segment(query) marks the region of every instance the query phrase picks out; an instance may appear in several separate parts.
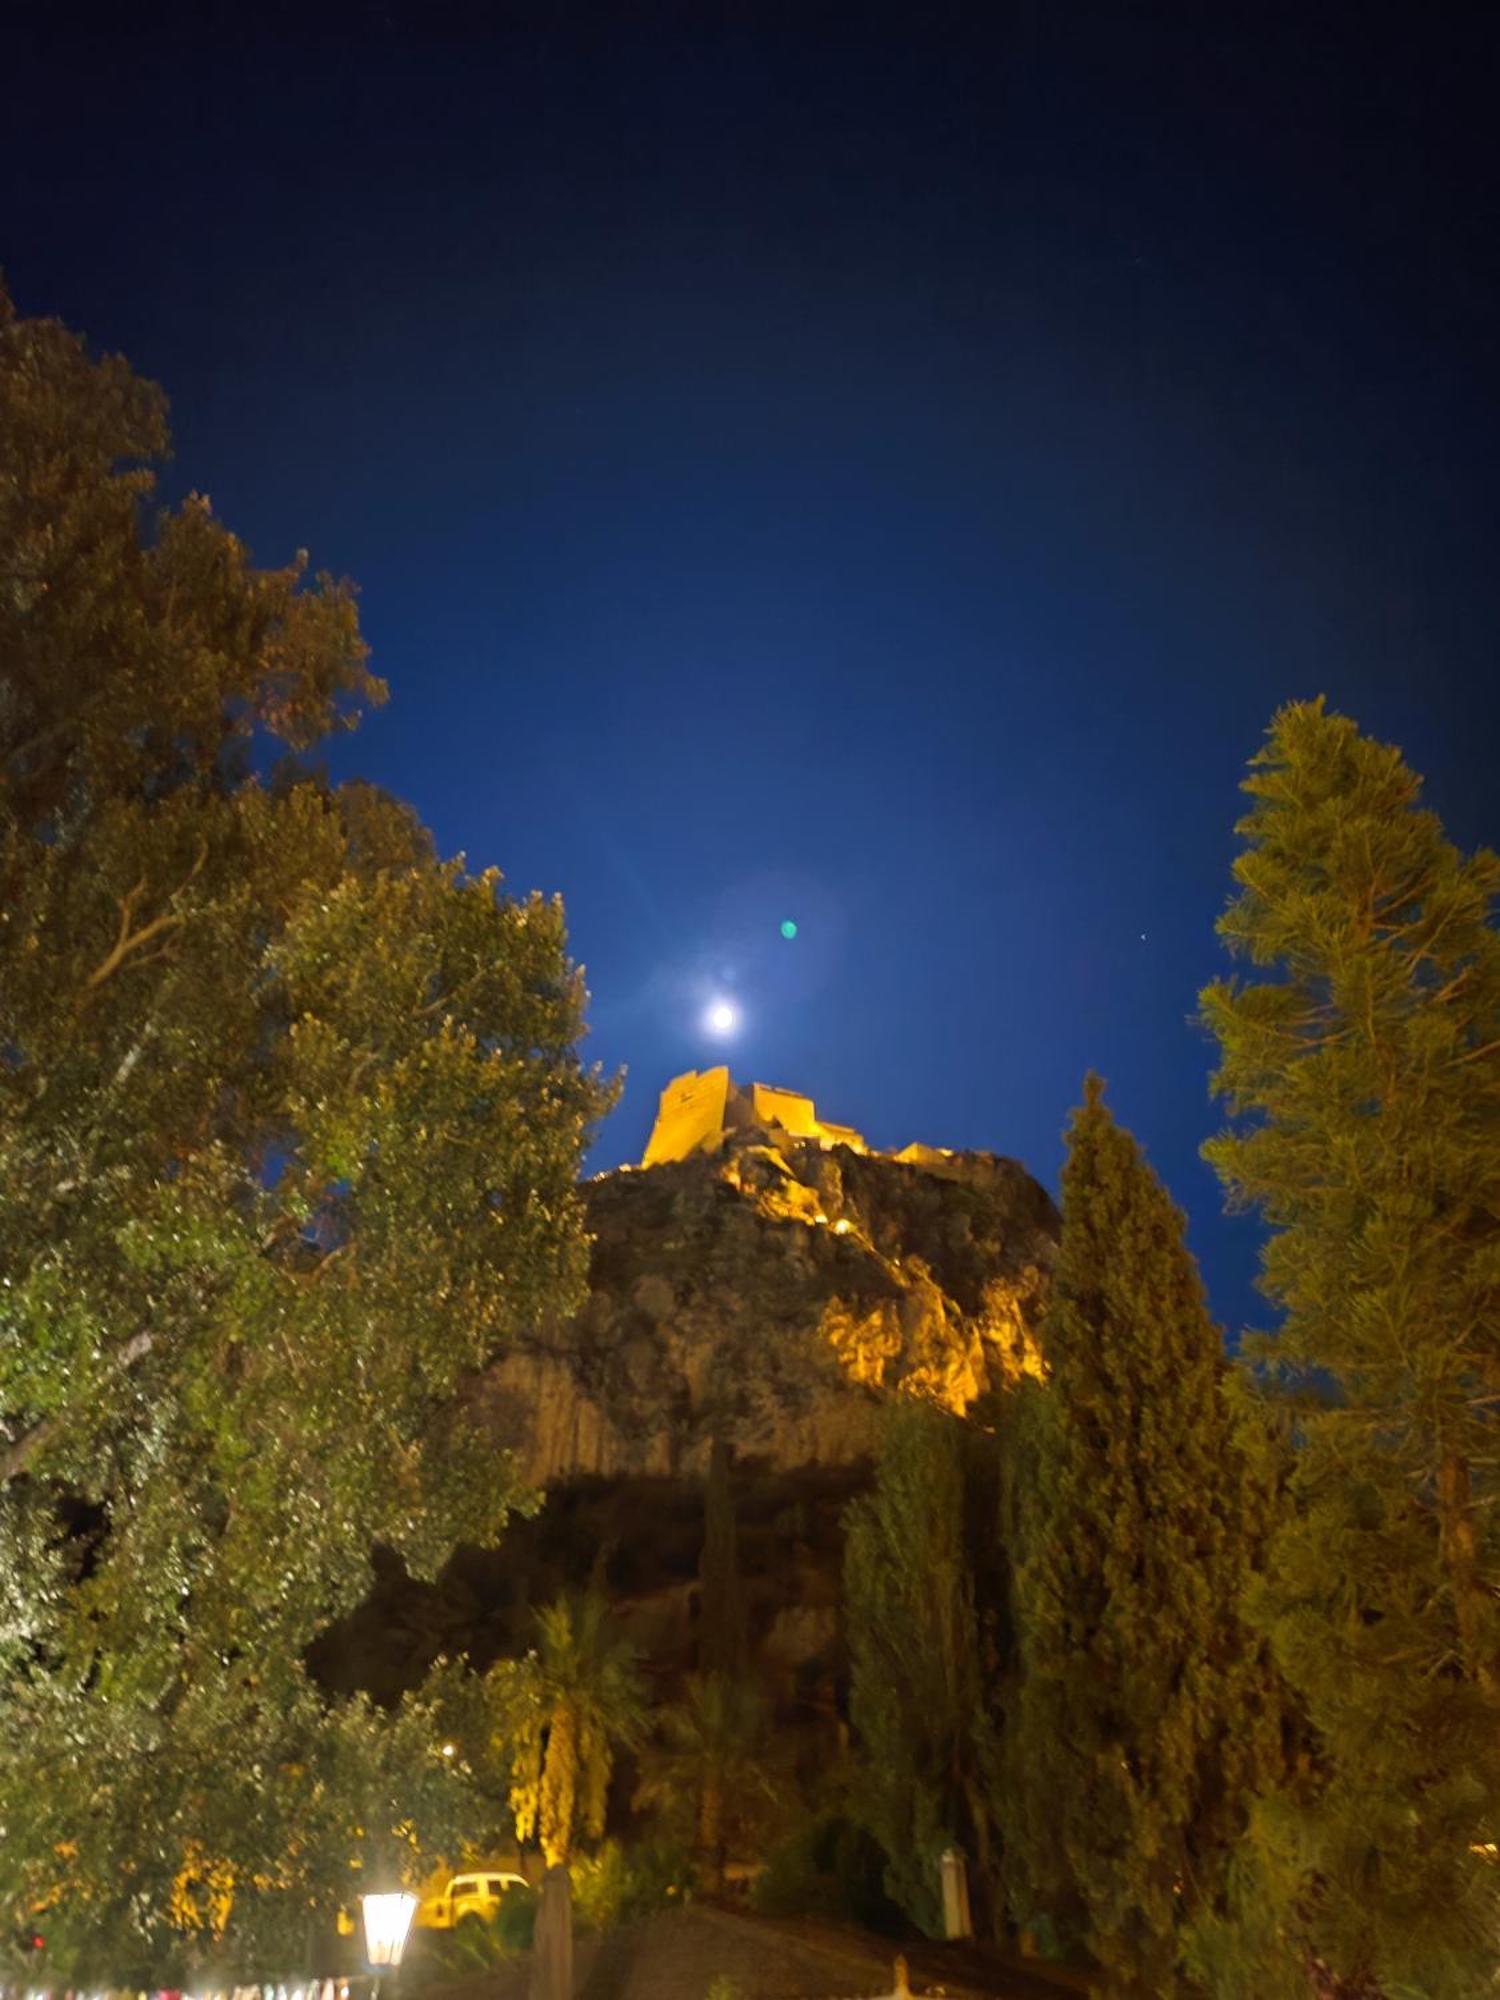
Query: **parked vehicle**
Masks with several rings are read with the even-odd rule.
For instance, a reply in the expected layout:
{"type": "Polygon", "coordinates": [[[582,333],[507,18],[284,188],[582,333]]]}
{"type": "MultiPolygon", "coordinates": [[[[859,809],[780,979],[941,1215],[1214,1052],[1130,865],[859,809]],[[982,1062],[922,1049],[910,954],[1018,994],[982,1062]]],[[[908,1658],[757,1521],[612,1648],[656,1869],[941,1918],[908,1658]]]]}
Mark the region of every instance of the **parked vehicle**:
{"type": "Polygon", "coordinates": [[[507,1890],[517,1886],[526,1887],[525,1877],[516,1872],[497,1869],[482,1869],[455,1874],[439,1889],[423,1898],[415,1919],[417,1925],[432,1929],[451,1929],[465,1917],[474,1916],[487,1923],[494,1917],[507,1890]]]}

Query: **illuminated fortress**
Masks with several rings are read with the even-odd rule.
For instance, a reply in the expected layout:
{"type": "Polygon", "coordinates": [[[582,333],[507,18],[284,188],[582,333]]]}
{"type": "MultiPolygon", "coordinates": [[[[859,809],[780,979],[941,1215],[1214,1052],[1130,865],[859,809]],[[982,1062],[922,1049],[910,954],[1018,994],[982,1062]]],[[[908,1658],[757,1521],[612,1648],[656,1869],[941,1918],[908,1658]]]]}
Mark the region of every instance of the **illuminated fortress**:
{"type": "MultiPolygon", "coordinates": [[[[718,1151],[733,1134],[761,1132],[774,1141],[816,1142],[825,1147],[842,1146],[862,1154],[874,1151],[856,1129],[819,1118],[812,1098],[800,1093],[759,1083],[742,1086],[735,1083],[724,1065],[700,1072],[690,1071],[673,1079],[661,1093],[658,1111],[641,1164],[645,1168],[718,1151]]],[[[949,1150],[915,1143],[885,1157],[941,1171],[953,1157],[949,1150]]]]}
{"type": "Polygon", "coordinates": [[[690,1071],[672,1080],[662,1091],[657,1116],[641,1163],[645,1167],[683,1160],[694,1154],[715,1152],[732,1132],[759,1129],[798,1140],[815,1140],[827,1145],[844,1145],[862,1153],[869,1150],[862,1135],[853,1128],[818,1119],[812,1099],[802,1094],[757,1083],[742,1087],[733,1081],[726,1065],[700,1072],[690,1071]]]}

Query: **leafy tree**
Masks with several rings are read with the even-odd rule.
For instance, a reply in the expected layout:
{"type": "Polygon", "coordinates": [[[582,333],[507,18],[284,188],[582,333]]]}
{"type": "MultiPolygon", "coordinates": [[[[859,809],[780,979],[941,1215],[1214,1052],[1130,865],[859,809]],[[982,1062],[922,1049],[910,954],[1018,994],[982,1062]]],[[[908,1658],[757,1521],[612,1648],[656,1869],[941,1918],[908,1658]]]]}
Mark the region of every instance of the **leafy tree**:
{"type": "Polygon", "coordinates": [[[1315,1754],[1265,1802],[1243,1861],[1248,1901],[1227,1955],[1238,1974],[1225,1993],[1305,1992],[1309,1968],[1353,1992],[1475,1994],[1492,1980],[1500,1920],[1500,1613],[1496,1411],[1500,1404],[1500,944],[1494,922],[1500,863],[1492,853],[1459,854],[1420,799],[1420,783],[1395,749],[1373,742],[1319,702],[1282,709],[1251,768],[1234,897],[1219,928],[1245,973],[1206,990],[1202,1009],[1221,1051],[1216,1083],[1234,1123],[1205,1149],[1237,1205],[1257,1209],[1271,1226],[1260,1283],[1282,1320],[1253,1350],[1260,1387],[1295,1424],[1294,1509],[1278,1530],[1254,1613],[1311,1719],[1315,1754]]]}
{"type": "Polygon", "coordinates": [[[866,1753],[859,1800],[862,1817],[888,1857],[887,1889],[912,1920],[933,1936],[941,1929],[940,1857],[955,1844],[986,1870],[990,1867],[995,1741],[986,1707],[973,1569],[966,1540],[963,1441],[958,1421],[933,1406],[913,1401],[897,1406],[888,1418],[872,1492],[851,1503],[846,1515],[845,1608],[851,1669],[850,1714],[866,1753]]]}
{"type": "Polygon", "coordinates": [[[538,1840],[548,1865],[569,1861],[577,1838],[602,1838],[615,1749],[637,1745],[644,1733],[645,1700],[632,1649],[611,1626],[612,1611],[601,1589],[564,1595],[537,1614],[537,1646],[523,1660],[498,1662],[488,1677],[498,1739],[509,1747],[512,1763],[511,1800],[520,1841],[538,1840]]]}
{"type": "Polygon", "coordinates": [[[445,1786],[416,1704],[388,1725],[371,1710],[326,1711],[299,1664],[314,1633],[363,1594],[373,1541],[430,1574],[457,1540],[493,1538],[517,1495],[513,1471],[488,1445],[471,1387],[514,1330],[575,1298],[584,1259],[575,1169],[608,1090],[577,1059],[582,999],[556,903],[506,901],[495,877],[439,862],[414,816],[367,786],[333,786],[299,758],[384,692],[368,671],[350,586],[257,567],[200,497],[147,518],[167,425],[161,394],[51,321],[27,321],[0,295],[0,1194],[0,1893],[14,1911],[47,1906],[50,1973],[157,1984],[194,1941],[172,1917],[194,1872],[230,1884],[237,1938],[301,1942],[308,1911],[332,1911],[389,1795],[407,1815],[445,1786]]]}
{"type": "Polygon", "coordinates": [[[1034,1908],[1076,1921],[1110,1992],[1182,1992],[1179,1952],[1187,1924],[1222,1899],[1228,1854],[1244,1823],[1249,1789],[1274,1762],[1280,1737],[1264,1664],[1237,1610],[1264,1526],[1265,1499],[1237,1445],[1220,1341],[1183,1236],[1183,1221],[1130,1135],[1116,1124],[1093,1077],[1070,1126],[1060,1250],[1043,1335],[1048,1384],[1031,1397],[1035,1426],[1014,1594],[1021,1678],[1010,1729],[1019,1867],[1034,1908]]]}
{"type": "Polygon", "coordinates": [[[689,1676],[682,1700],[664,1710],[657,1741],[646,1750],[636,1803],[657,1808],[670,1824],[686,1819],[688,1836],[710,1891],[721,1889],[731,1844],[757,1826],[778,1794],[766,1765],[767,1707],[758,1690],[746,1678],[715,1674],[689,1676]]]}

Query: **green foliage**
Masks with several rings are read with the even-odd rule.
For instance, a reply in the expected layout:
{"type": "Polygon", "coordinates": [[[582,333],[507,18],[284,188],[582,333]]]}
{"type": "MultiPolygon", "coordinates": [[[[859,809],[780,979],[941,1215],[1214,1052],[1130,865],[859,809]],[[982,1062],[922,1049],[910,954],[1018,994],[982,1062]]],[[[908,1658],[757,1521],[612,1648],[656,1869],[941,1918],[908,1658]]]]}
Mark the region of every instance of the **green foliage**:
{"type": "Polygon", "coordinates": [[[985,1867],[989,1862],[998,1745],[986,1706],[972,1557],[966,1544],[963,1439],[959,1423],[932,1405],[910,1402],[897,1406],[888,1417],[873,1492],[852,1503],[846,1515],[845,1604],[851,1667],[850,1713],[864,1753],[857,1809],[888,1857],[886,1882],[891,1895],[922,1930],[938,1936],[941,1921],[940,1856],[954,1844],[985,1867]]]}
{"type": "Polygon", "coordinates": [[[1500,1516],[1497,1512],[1496,1408],[1500,1403],[1500,943],[1494,920],[1500,861],[1488,851],[1464,857],[1448,841],[1401,756],[1315,703],[1284,708],[1250,770],[1233,899],[1219,929],[1245,972],[1206,989],[1202,1012],[1220,1047],[1216,1081],[1233,1123],[1205,1149],[1236,1205],[1256,1209],[1271,1224],[1261,1286],[1282,1317],[1277,1332],[1251,1346],[1257,1382],[1296,1436],[1290,1513],[1278,1530],[1253,1614],[1310,1718],[1311,1752],[1262,1807],[1241,1865],[1237,1924],[1214,1944],[1226,1994],[1294,1992],[1314,1961],[1352,1989],[1467,1996],[1490,1983],[1500,1927],[1500,1878],[1490,1845],[1500,1833],[1500,1516]]]}
{"type": "Polygon", "coordinates": [[[665,1839],[626,1847],[614,1839],[604,1841],[594,1855],[576,1858],[572,1864],[573,1908],[578,1927],[584,1931],[601,1931],[689,1900],[694,1884],[694,1864],[685,1845],[665,1839]]]}
{"type": "Polygon", "coordinates": [[[646,1747],[635,1803],[656,1809],[663,1825],[695,1851],[709,1890],[721,1888],[728,1853],[758,1832],[779,1795],[767,1766],[769,1712],[757,1689],[742,1676],[690,1675],[681,1700],[660,1714],[655,1740],[646,1747]]]}
{"type": "Polygon", "coordinates": [[[503,1968],[532,1947],[539,1898],[535,1890],[524,1884],[508,1885],[493,1916],[487,1921],[476,1913],[465,1914],[451,1929],[414,1933],[415,1952],[410,1945],[403,1966],[403,1983],[430,1983],[430,1974],[440,1978],[463,1979],[503,1968]]]}
{"type": "Polygon", "coordinates": [[[357,1699],[330,1709],[295,1670],[256,1680],[228,1671],[187,1689],[169,1723],[136,1704],[85,1701],[59,1688],[37,1710],[37,1732],[10,1745],[4,1778],[8,1876],[28,1905],[44,1902],[49,1976],[61,1965],[84,1964],[128,1984],[149,1985],[153,1976],[182,1975],[229,1950],[243,1969],[274,1971],[305,1957],[309,1918],[329,1927],[339,1905],[353,1906],[363,1868],[388,1857],[387,1828],[455,1845],[471,1815],[466,1788],[437,1750],[436,1696],[412,1697],[390,1716],[357,1699]],[[226,1919],[233,1929],[227,1945],[218,1938],[226,1919]]]}
{"type": "Polygon", "coordinates": [[[513,1954],[531,1950],[540,1898],[533,1887],[514,1884],[505,1889],[491,1926],[499,1945],[505,1952],[513,1954]]]}
{"type": "Polygon", "coordinates": [[[198,497],[148,523],[152,460],[167,446],[161,395],[51,322],[24,321],[0,301],[0,1123],[0,1732],[1,1897],[13,1910],[48,1902],[52,1974],[159,1984],[171,1963],[208,1949],[228,1894],[237,1951],[269,1950],[346,1896],[358,1839],[455,1792],[455,1775],[431,1771],[421,1703],[391,1724],[360,1706],[329,1714],[297,1665],[317,1629],[360,1599],[375,1540],[430,1575],[459,1539],[491,1540],[519,1495],[478,1421],[469,1387],[514,1332],[577,1297],[584,1265],[576,1166],[609,1093],[576,1057],[583,997],[555,903],[506,901],[495,877],[440,863],[409,811],[363,786],[333,787],[297,757],[384,692],[367,670],[351,587],[289,568],[262,571],[198,497]]]}
{"type": "Polygon", "coordinates": [[[1168,1994],[1183,1990],[1178,1958],[1186,1925],[1221,1902],[1229,1853],[1244,1824],[1250,1788],[1275,1764],[1280,1737],[1269,1674],[1237,1611],[1264,1528],[1267,1497],[1238,1446],[1219,1339],[1183,1238],[1183,1221],[1128,1134],[1114,1123],[1095,1078],[1073,1119],[1063,1177],[1063,1233],[1043,1338],[1048,1384],[1027,1394],[1030,1415],[1015,1592],[1021,1675],[1008,1729],[1014,1805],[1010,1863],[1017,1914],[1047,1911],[1064,1932],[1075,1927],[1102,1969],[1107,1991],[1168,1994]]]}
{"type": "Polygon", "coordinates": [[[621,1906],[622,1916],[629,1918],[676,1905],[691,1899],[696,1885],[696,1871],[693,1855],[686,1843],[667,1837],[657,1837],[635,1844],[628,1850],[629,1876],[626,1893],[621,1906]]]}
{"type": "Polygon", "coordinates": [[[511,1800],[520,1841],[538,1840],[548,1864],[570,1862],[577,1838],[601,1839],[616,1748],[637,1745],[645,1730],[645,1699],[632,1648],[612,1627],[612,1610],[600,1589],[566,1594],[537,1614],[537,1646],[522,1661],[499,1661],[485,1679],[495,1734],[512,1759],[511,1800]]]}
{"type": "Polygon", "coordinates": [[[868,1830],[840,1812],[824,1812],[808,1818],[790,1831],[772,1850],[750,1890],[751,1908],[770,1916],[812,1915],[857,1924],[887,1935],[900,1935],[906,1927],[903,1913],[891,1899],[886,1887],[887,1858],[885,1851],[868,1830]]]}
{"type": "Polygon", "coordinates": [[[573,1915],[576,1929],[583,1932],[595,1932],[609,1929],[618,1921],[626,1898],[629,1874],[624,1850],[618,1840],[603,1841],[594,1854],[577,1858],[570,1866],[573,1915]]]}

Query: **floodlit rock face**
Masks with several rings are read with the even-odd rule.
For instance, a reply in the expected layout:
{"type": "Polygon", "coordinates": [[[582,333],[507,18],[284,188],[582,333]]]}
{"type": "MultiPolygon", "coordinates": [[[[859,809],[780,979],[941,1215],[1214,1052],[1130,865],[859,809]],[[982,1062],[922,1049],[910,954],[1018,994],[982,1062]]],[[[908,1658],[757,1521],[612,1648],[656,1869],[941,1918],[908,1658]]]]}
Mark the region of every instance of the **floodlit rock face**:
{"type": "Polygon", "coordinates": [[[997,1391],[1036,1365],[1036,1327],[1059,1224],[1048,1194],[1016,1162],[986,1154],[946,1154],[912,1147],[901,1158],[755,1128],[729,1134],[716,1151],[602,1177],[588,1187],[593,1249],[589,1300],[575,1321],[542,1330],[495,1365],[484,1385],[484,1404],[498,1441],[515,1450],[529,1479],[544,1485],[587,1476],[700,1476],[716,1434],[732,1444],[736,1460],[779,1472],[853,1464],[870,1456],[881,1404],[894,1394],[918,1394],[980,1419],[997,1391]]]}
{"type": "Polygon", "coordinates": [[[1056,1244],[1058,1217],[1045,1191],[1014,1161],[914,1146],[888,1156],[772,1124],[716,1131],[690,1156],[598,1178],[586,1189],[593,1246],[590,1293],[579,1316],[513,1347],[479,1386],[489,1424],[547,1500],[535,1518],[513,1520],[494,1550],[460,1549],[435,1584],[414,1582],[386,1555],[367,1604],[328,1632],[311,1657],[321,1681],[335,1692],[366,1688],[387,1701],[417,1684],[437,1657],[467,1657],[479,1668],[532,1644],[534,1607],[598,1577],[657,1686],[669,1688],[698,1663],[706,1469],[715,1436],[731,1445],[736,1544],[750,1658],[775,1708],[779,1733],[811,1732],[813,1766],[833,1753],[818,1732],[836,1728],[846,1671],[840,1624],[844,1508],[867,1485],[881,1410],[895,1395],[923,1395],[984,1422],[1007,1383],[1036,1366],[1038,1320],[1056,1244]]]}

